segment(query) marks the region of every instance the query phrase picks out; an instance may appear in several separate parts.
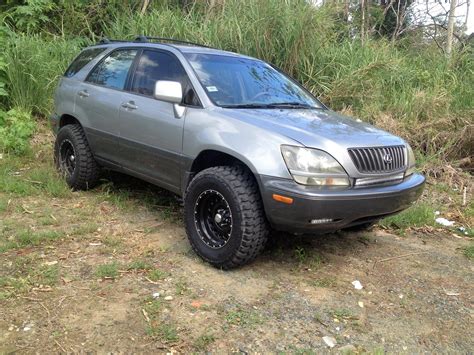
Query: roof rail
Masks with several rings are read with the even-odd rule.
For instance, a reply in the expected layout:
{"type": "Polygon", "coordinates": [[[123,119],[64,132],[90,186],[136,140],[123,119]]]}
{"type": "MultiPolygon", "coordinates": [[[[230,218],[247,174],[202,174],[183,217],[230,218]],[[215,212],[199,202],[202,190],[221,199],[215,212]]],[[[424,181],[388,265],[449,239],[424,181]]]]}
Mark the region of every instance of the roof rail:
{"type": "Polygon", "coordinates": [[[202,44],[181,40],[176,39],[161,37],[154,37],[139,35],[133,40],[123,40],[109,39],[105,37],[103,38],[97,43],[94,45],[98,45],[114,43],[125,43],[129,42],[140,43],[147,43],[154,42],[166,44],[166,42],[178,44],[189,45],[202,47],[209,48],[213,48],[202,44]]]}
{"type": "Polygon", "coordinates": [[[116,42],[128,42],[130,41],[122,40],[117,40],[109,39],[105,37],[101,39],[96,45],[101,44],[108,44],[116,42]]]}
{"type": "Polygon", "coordinates": [[[208,48],[212,48],[211,47],[201,44],[193,42],[163,37],[154,37],[148,36],[140,35],[136,37],[134,42],[145,42],[143,43],[152,42],[167,42],[179,44],[190,45],[208,48]]]}

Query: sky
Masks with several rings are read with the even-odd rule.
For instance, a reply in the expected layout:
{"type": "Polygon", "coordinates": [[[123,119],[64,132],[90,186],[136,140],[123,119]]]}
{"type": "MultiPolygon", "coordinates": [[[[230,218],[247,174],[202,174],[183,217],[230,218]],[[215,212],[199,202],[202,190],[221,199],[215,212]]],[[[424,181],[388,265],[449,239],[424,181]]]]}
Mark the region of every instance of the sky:
{"type": "MultiPolygon", "coordinates": [[[[420,15],[424,18],[424,22],[428,23],[432,22],[431,18],[427,15],[426,10],[426,3],[427,1],[430,9],[430,14],[433,16],[446,12],[449,8],[450,4],[450,0],[420,0],[415,0],[414,9],[420,15]],[[442,5],[439,4],[439,1],[441,1],[442,5]]],[[[466,11],[466,0],[457,0],[459,5],[456,9],[455,13],[457,17],[458,22],[464,23],[465,19],[466,11]]],[[[466,33],[469,34],[474,32],[474,0],[471,0],[471,5],[468,18],[467,24],[467,28],[466,33]]],[[[316,5],[321,4],[323,0],[308,0],[316,5]]]]}
{"type": "MultiPolygon", "coordinates": [[[[434,16],[441,13],[445,13],[449,10],[450,4],[450,0],[442,0],[442,5],[432,0],[428,0],[430,10],[430,14],[434,16]]],[[[466,14],[466,0],[458,0],[458,6],[455,12],[456,18],[458,22],[464,23],[466,14]]],[[[474,32],[474,4],[471,0],[471,5],[467,22],[467,28],[466,33],[469,34],[474,32]]],[[[431,22],[430,17],[426,13],[426,0],[415,0],[415,6],[414,4],[416,10],[424,13],[426,21],[431,22]]]]}

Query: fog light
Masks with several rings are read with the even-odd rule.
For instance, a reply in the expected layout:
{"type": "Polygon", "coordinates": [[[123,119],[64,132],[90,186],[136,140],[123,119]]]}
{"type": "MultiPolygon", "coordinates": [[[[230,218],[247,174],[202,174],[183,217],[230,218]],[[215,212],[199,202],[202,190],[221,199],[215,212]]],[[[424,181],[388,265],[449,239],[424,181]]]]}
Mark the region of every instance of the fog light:
{"type": "Polygon", "coordinates": [[[309,222],[312,224],[320,224],[329,223],[335,221],[332,219],[314,219],[309,222]]]}

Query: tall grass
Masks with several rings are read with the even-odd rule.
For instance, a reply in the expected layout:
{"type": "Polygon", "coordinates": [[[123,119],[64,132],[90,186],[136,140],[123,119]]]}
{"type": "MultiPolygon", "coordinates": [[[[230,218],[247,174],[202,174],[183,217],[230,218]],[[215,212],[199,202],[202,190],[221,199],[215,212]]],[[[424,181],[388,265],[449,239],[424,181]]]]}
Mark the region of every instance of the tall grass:
{"type": "Polygon", "coordinates": [[[73,57],[77,54],[84,39],[67,40],[58,38],[46,39],[36,36],[28,36],[12,35],[7,44],[5,49],[4,56],[7,67],[6,73],[7,81],[8,101],[11,107],[16,107],[45,116],[49,114],[52,107],[53,94],[56,87],[57,81],[62,74],[73,57]]]}
{"type": "MultiPolygon", "coordinates": [[[[474,68],[472,54],[459,56],[451,64],[438,52],[428,46],[414,45],[397,46],[385,40],[372,40],[363,44],[351,35],[335,7],[312,8],[306,0],[227,0],[224,6],[216,6],[211,11],[198,4],[184,9],[164,3],[143,15],[130,8],[117,8],[116,13],[109,14],[102,27],[106,36],[112,38],[133,38],[138,34],[178,38],[203,43],[219,48],[251,55],[273,63],[295,77],[331,108],[359,117],[404,137],[417,149],[429,155],[460,156],[473,153],[468,127],[473,126],[474,68]]],[[[10,104],[46,115],[50,111],[52,94],[57,78],[87,39],[81,38],[72,40],[14,36],[9,42],[5,54],[8,65],[10,104]]]]}
{"type": "Polygon", "coordinates": [[[219,48],[251,55],[273,63],[295,77],[333,109],[341,110],[383,127],[406,138],[413,146],[427,154],[469,153],[469,138],[463,128],[473,124],[474,68],[472,54],[457,59],[454,66],[449,64],[441,54],[428,48],[418,52],[415,48],[399,48],[385,40],[373,40],[364,44],[346,35],[348,29],[337,20],[337,11],[330,7],[314,8],[305,1],[270,0],[266,1],[238,0],[228,0],[223,7],[217,7],[211,12],[205,12],[198,6],[194,6],[185,13],[174,8],[153,11],[143,16],[133,13],[120,13],[115,15],[115,20],[105,26],[106,35],[112,38],[125,38],[140,34],[180,38],[203,43],[219,48]],[[457,144],[463,142],[466,146],[463,152],[457,144]]]}

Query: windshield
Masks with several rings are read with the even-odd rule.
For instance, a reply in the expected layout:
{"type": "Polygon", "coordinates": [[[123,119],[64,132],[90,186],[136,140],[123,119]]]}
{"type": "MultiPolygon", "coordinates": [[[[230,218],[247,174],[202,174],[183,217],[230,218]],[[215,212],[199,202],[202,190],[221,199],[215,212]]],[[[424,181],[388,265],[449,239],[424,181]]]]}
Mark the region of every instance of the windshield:
{"type": "Polygon", "coordinates": [[[261,61],[244,58],[222,55],[187,53],[186,56],[194,69],[200,81],[210,98],[215,104],[223,107],[246,108],[256,107],[273,108],[285,107],[290,108],[322,108],[321,104],[295,82],[269,65],[261,61]]]}

